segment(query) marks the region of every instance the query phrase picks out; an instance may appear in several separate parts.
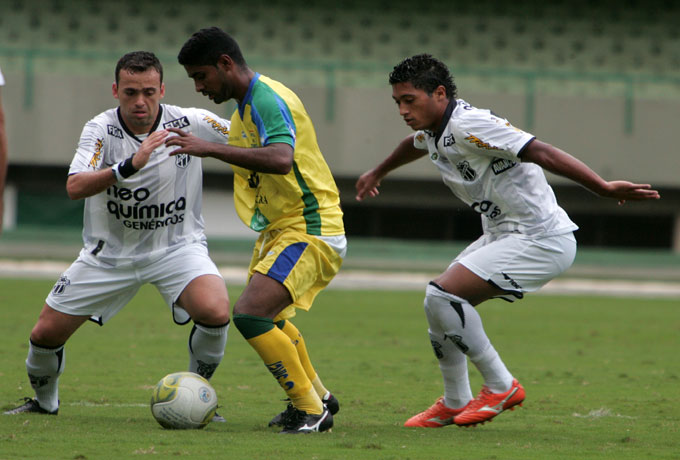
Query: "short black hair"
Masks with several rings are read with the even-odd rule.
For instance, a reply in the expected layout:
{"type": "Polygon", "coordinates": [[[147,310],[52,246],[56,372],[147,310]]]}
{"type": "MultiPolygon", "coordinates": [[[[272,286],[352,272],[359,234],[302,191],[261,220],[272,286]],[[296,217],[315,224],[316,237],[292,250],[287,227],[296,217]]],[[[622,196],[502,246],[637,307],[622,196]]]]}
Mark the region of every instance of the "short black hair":
{"type": "Polygon", "coordinates": [[[126,70],[132,73],[140,72],[144,72],[152,68],[158,72],[160,76],[160,82],[163,83],[163,67],[159,60],[154,53],[146,51],[133,51],[122,56],[117,63],[115,70],[115,81],[117,85],[119,81],[119,75],[121,70],[126,70]]]}
{"type": "Polygon", "coordinates": [[[392,84],[410,82],[416,88],[423,90],[430,96],[438,86],[444,86],[446,90],[446,94],[449,99],[457,97],[457,88],[450,73],[448,68],[444,63],[428,54],[420,54],[405,59],[395,66],[389,76],[389,83],[392,84]]]}
{"type": "Polygon", "coordinates": [[[182,47],[178,55],[178,60],[181,65],[195,65],[199,66],[206,65],[216,65],[220,56],[226,54],[240,67],[246,67],[246,63],[239,46],[235,39],[218,27],[202,28],[193,34],[185,43],[182,47]]]}

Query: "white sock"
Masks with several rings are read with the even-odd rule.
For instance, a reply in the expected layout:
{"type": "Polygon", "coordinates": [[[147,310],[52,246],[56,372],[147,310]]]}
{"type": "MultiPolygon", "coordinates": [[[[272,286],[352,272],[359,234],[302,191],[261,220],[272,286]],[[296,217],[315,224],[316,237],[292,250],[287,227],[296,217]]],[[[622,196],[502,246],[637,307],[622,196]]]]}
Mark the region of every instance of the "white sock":
{"type": "Polygon", "coordinates": [[[466,300],[446,292],[431,284],[426,289],[426,311],[428,315],[428,321],[437,323],[444,332],[444,337],[456,344],[461,351],[466,354],[476,366],[482,375],[486,386],[493,392],[505,392],[510,388],[513,378],[496,351],[491,344],[483,328],[481,318],[476,309],[466,300]]]}
{"type": "Polygon", "coordinates": [[[430,339],[437,358],[444,383],[444,403],[448,408],[457,409],[463,407],[473,398],[470,387],[467,365],[467,358],[453,342],[449,340],[444,340],[443,334],[437,334],[430,330],[430,339]]]}
{"type": "Polygon", "coordinates": [[[189,357],[189,371],[196,373],[209,380],[221,361],[223,356],[228,334],[229,322],[225,325],[216,327],[205,326],[200,324],[195,324],[191,332],[188,343],[189,357]]]}
{"type": "Polygon", "coordinates": [[[28,355],[26,361],[26,367],[31,385],[35,392],[36,398],[41,408],[51,412],[55,410],[59,407],[58,387],[58,378],[63,372],[65,361],[65,351],[63,345],[56,348],[45,348],[37,346],[30,342],[28,355]]]}
{"type": "Polygon", "coordinates": [[[474,357],[470,356],[471,359],[484,378],[485,384],[492,393],[503,393],[507,391],[511,388],[513,377],[505,366],[493,345],[489,343],[489,347],[479,355],[474,357]]]}

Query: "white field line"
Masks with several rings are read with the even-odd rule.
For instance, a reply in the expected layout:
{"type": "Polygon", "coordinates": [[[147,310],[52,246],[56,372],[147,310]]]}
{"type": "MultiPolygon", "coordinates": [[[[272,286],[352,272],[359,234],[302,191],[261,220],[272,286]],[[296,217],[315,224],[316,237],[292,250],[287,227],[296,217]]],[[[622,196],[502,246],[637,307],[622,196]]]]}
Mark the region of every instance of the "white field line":
{"type": "MultiPolygon", "coordinates": [[[[577,295],[581,294],[626,297],[634,296],[641,297],[657,297],[680,298],[680,282],[666,282],[622,280],[603,280],[568,278],[553,279],[537,293],[546,294],[577,295]]],[[[340,271],[328,288],[338,289],[373,290],[379,289],[398,290],[424,290],[428,282],[436,277],[436,273],[399,273],[349,269],[340,271]]],[[[0,260],[0,277],[33,278],[56,279],[68,267],[69,263],[46,261],[30,261],[0,260]]],[[[246,269],[242,268],[225,266],[218,268],[228,284],[244,285],[246,281],[246,269]]]]}

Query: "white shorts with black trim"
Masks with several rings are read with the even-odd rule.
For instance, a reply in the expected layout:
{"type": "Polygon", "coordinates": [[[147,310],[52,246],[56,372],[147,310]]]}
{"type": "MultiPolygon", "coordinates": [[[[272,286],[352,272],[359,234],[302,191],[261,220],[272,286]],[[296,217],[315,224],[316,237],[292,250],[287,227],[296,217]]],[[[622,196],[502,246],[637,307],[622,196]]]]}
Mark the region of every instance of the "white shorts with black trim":
{"type": "Polygon", "coordinates": [[[81,316],[89,315],[92,321],[102,325],[118,313],[134,296],[142,285],[149,283],[155,286],[171,310],[174,321],[178,324],[184,324],[190,321],[189,314],[175,303],[188,284],[197,277],[210,274],[222,277],[214,263],[209,257],[207,248],[198,242],[180,248],[166,255],[160,259],[143,267],[100,267],[89,264],[80,257],[62,274],[45,301],[50,307],[65,314],[81,316]]]}
{"type": "Polygon", "coordinates": [[[501,234],[485,234],[471,244],[458,255],[451,264],[460,263],[478,276],[508,293],[497,297],[513,302],[516,298],[523,299],[523,293],[536,291],[569,268],[575,257],[577,244],[573,233],[538,238],[520,234],[505,233],[501,234]]]}

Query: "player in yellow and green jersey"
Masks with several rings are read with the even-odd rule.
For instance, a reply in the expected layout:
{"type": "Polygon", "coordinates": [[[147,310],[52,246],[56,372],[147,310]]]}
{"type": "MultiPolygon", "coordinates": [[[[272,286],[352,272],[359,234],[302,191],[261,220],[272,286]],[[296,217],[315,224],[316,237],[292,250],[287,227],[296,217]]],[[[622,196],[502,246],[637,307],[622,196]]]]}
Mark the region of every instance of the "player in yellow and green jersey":
{"type": "Polygon", "coordinates": [[[282,84],[253,71],[247,65],[235,40],[218,27],[197,31],[182,47],[178,59],[194,82],[196,90],[217,103],[235,99],[239,106],[232,116],[228,144],[209,143],[182,131],[170,129],[177,134],[166,142],[179,148],[172,153],[212,157],[230,164],[234,171],[234,196],[237,213],[247,226],[260,233],[254,248],[246,287],[234,307],[233,322],[261,358],[287,394],[291,404],[268,424],[283,427],[282,433],[303,433],[325,431],[333,426],[333,416],[339,409],[338,401],[323,385],[310,361],[303,337],[290,320],[298,308],[308,310],[317,294],[329,283],[338,271],[346,251],[346,242],[337,186],[319,148],[312,122],[299,98],[282,84]]]}

